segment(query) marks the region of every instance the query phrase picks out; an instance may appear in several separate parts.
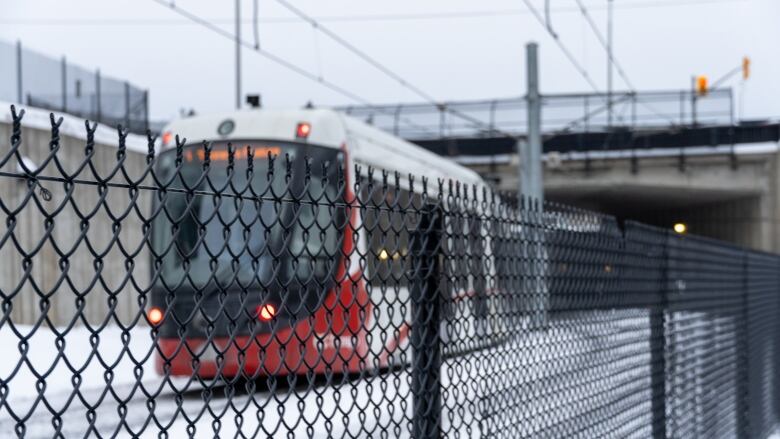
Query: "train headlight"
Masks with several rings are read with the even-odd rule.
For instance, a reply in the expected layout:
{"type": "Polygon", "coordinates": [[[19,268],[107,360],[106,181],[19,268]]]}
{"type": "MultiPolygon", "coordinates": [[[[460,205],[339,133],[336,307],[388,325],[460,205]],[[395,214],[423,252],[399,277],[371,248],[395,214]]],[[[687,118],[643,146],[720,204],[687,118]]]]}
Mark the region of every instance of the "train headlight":
{"type": "Polygon", "coordinates": [[[155,326],[159,324],[163,320],[164,314],[161,308],[153,307],[148,310],[147,315],[149,322],[155,326]]]}
{"type": "Polygon", "coordinates": [[[674,224],[673,229],[676,233],[680,234],[684,234],[687,232],[688,228],[686,224],[681,222],[679,222],[674,224]]]}
{"type": "Polygon", "coordinates": [[[264,322],[268,322],[272,320],[275,316],[277,312],[276,307],[272,304],[269,303],[260,305],[256,308],[257,318],[264,322]]]}

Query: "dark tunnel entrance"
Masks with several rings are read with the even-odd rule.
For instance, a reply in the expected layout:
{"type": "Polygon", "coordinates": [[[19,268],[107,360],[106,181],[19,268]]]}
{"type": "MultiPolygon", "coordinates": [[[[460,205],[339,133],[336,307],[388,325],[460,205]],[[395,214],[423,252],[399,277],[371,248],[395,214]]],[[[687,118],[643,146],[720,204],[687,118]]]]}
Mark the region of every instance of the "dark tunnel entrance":
{"type": "Polygon", "coordinates": [[[761,213],[761,196],[748,194],[736,196],[732,193],[727,194],[704,191],[689,191],[651,190],[625,187],[586,193],[584,191],[572,190],[557,192],[546,192],[545,197],[550,200],[600,212],[615,216],[621,224],[628,220],[636,221],[672,230],[676,224],[684,224],[687,233],[709,237],[756,249],[763,249],[767,243],[762,242],[762,229],[768,225],[768,219],[761,213]]]}

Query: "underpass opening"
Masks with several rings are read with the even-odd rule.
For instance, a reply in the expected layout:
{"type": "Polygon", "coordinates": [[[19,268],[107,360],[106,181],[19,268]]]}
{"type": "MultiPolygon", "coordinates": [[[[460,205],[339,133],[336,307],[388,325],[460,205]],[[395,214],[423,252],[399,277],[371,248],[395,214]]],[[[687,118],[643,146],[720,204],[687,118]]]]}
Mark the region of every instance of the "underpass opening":
{"type": "Polygon", "coordinates": [[[573,190],[559,191],[547,191],[545,195],[550,200],[596,211],[615,216],[621,225],[628,220],[636,221],[672,230],[677,226],[678,232],[695,234],[725,241],[755,249],[771,250],[771,240],[766,239],[767,228],[772,222],[762,214],[762,196],[755,194],[735,195],[731,193],[726,194],[716,191],[696,191],[662,188],[634,188],[624,186],[609,190],[597,191],[573,190]]]}

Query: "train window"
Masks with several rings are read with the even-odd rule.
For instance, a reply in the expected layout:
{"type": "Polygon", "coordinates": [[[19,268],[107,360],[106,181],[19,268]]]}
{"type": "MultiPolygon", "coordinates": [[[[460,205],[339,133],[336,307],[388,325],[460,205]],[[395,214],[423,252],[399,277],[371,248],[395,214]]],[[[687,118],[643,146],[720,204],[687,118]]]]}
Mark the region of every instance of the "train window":
{"type": "Polygon", "coordinates": [[[231,175],[228,169],[226,143],[214,143],[207,179],[204,179],[203,150],[195,146],[184,148],[181,169],[175,167],[173,151],[164,152],[156,169],[158,178],[164,181],[175,177],[169,187],[173,189],[155,199],[155,208],[163,209],[164,213],[157,215],[153,227],[153,249],[160,257],[158,286],[175,289],[180,297],[186,291],[206,290],[210,295],[223,289],[238,291],[249,289],[261,291],[272,301],[281,301],[281,295],[293,290],[303,304],[285,303],[290,314],[304,314],[315,306],[332,283],[339,263],[345,210],[322,208],[321,200],[335,200],[338,196],[338,150],[303,144],[254,142],[254,150],[267,152],[254,158],[254,173],[248,173],[246,156],[236,159],[231,175]],[[278,177],[268,181],[269,152],[284,154],[273,162],[274,171],[278,177]],[[201,194],[187,195],[182,188],[196,184],[201,194]],[[309,168],[316,169],[325,166],[328,177],[315,172],[306,175],[307,163],[309,168]],[[269,201],[274,197],[306,201],[302,203],[269,201]],[[290,178],[284,178],[287,166],[283,155],[290,157],[290,178]]]}
{"type": "Polygon", "coordinates": [[[370,285],[381,287],[394,287],[408,285],[408,280],[411,254],[409,250],[410,242],[409,230],[413,227],[414,219],[409,209],[418,197],[403,189],[393,186],[383,187],[382,183],[374,183],[370,185],[366,183],[361,189],[363,229],[368,243],[366,259],[368,267],[368,280],[370,285]]]}

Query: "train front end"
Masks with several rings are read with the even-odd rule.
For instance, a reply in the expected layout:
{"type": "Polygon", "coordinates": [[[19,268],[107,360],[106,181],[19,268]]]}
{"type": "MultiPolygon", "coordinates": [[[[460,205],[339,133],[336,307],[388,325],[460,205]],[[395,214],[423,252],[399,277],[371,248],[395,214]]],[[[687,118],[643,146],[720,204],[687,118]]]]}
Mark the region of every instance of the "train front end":
{"type": "Polygon", "coordinates": [[[234,136],[207,144],[174,145],[158,155],[154,174],[160,189],[154,193],[151,228],[151,268],[153,288],[146,316],[157,332],[157,370],[164,375],[212,378],[241,376],[251,378],[357,368],[361,347],[365,345],[360,308],[365,305],[349,281],[345,262],[352,250],[347,223],[350,215],[344,203],[346,181],[344,152],[337,148],[317,146],[300,137],[291,141],[246,139],[234,136]],[[333,341],[333,334],[350,334],[351,347],[333,341]],[[350,358],[344,356],[343,348],[349,347],[350,358]]]}

